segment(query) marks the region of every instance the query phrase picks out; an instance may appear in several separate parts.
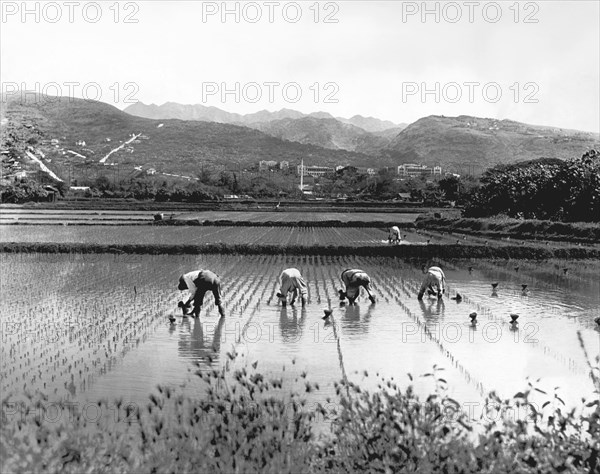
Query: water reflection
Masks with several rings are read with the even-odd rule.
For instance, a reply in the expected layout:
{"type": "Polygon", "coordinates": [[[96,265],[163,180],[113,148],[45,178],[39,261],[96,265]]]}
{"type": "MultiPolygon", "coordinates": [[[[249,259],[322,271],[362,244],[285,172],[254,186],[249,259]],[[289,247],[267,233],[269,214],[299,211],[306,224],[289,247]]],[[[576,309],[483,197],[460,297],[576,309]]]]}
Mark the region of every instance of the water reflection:
{"type": "Polygon", "coordinates": [[[210,364],[217,359],[220,352],[221,342],[221,335],[225,321],[225,317],[220,317],[217,323],[210,321],[201,321],[200,318],[183,318],[181,326],[180,337],[178,343],[178,351],[180,356],[197,361],[206,361],[210,364]]]}
{"type": "Polygon", "coordinates": [[[444,316],[445,311],[445,307],[444,298],[434,298],[430,298],[418,301],[424,318],[426,323],[433,323],[438,322],[439,318],[444,316]]]}
{"type": "Polygon", "coordinates": [[[306,308],[302,307],[300,311],[293,305],[289,307],[281,307],[279,318],[279,326],[281,337],[284,342],[298,342],[300,339],[305,325],[307,312],[306,308]],[[300,312],[300,317],[298,319],[298,313],[300,312]]]}
{"type": "Polygon", "coordinates": [[[371,320],[372,313],[376,305],[372,304],[368,305],[366,311],[358,305],[350,305],[345,307],[345,311],[342,312],[340,326],[349,334],[367,334],[368,332],[369,324],[371,320]]]}

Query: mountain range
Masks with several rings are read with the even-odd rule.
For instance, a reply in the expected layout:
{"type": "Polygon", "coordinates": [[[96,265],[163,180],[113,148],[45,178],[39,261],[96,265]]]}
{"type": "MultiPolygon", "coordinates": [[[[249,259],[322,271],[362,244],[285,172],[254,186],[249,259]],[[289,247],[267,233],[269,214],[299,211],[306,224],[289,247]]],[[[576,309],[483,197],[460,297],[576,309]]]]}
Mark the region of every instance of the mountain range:
{"type": "MultiPolygon", "coordinates": [[[[265,110],[250,114],[243,115],[227,112],[216,107],[198,104],[190,105],[168,102],[159,106],[155,104],[146,105],[141,102],[136,102],[123,110],[129,114],[150,119],[167,119],[196,120],[250,126],[257,123],[261,123],[284,119],[298,119],[306,117],[311,117],[319,119],[335,119],[328,112],[316,112],[309,114],[286,108],[273,112],[265,110]]],[[[369,132],[380,132],[394,128],[404,128],[407,124],[397,124],[371,117],[356,115],[349,119],[338,117],[338,121],[358,127],[369,132]]]]}
{"type": "Polygon", "coordinates": [[[564,159],[582,154],[591,147],[597,147],[600,141],[598,134],[554,127],[530,125],[510,120],[501,120],[468,116],[451,117],[439,116],[424,117],[409,125],[389,122],[370,117],[355,116],[350,119],[336,118],[325,112],[317,112],[307,115],[287,108],[276,112],[263,111],[247,115],[231,114],[214,107],[168,103],[159,106],[137,103],[124,110],[128,113],[159,119],[173,118],[227,122],[256,129],[270,136],[293,142],[315,145],[323,148],[356,152],[393,165],[411,162],[440,166],[457,173],[478,173],[495,164],[513,162],[545,157],[564,159]]]}
{"type": "Polygon", "coordinates": [[[264,111],[244,116],[228,113],[216,108],[199,109],[195,106],[170,105],[173,114],[203,110],[204,115],[197,114],[198,119],[194,120],[163,116],[149,118],[132,115],[132,110],[145,114],[149,107],[160,116],[165,108],[139,105],[122,111],[102,102],[69,98],[36,99],[29,95],[3,96],[0,117],[2,137],[0,144],[3,160],[8,156],[31,166],[31,153],[60,176],[65,176],[68,170],[119,164],[124,169],[153,168],[168,175],[193,176],[206,166],[240,170],[255,165],[261,160],[288,161],[292,167],[304,160],[307,165],[348,165],[377,168],[413,162],[441,166],[443,170],[460,173],[477,173],[494,164],[515,162],[544,157],[563,159],[580,156],[590,148],[600,148],[600,136],[592,133],[531,125],[513,121],[465,116],[454,117],[434,116],[424,117],[405,127],[370,118],[356,116],[349,120],[336,119],[324,113],[306,115],[289,109],[273,112],[264,111]]]}

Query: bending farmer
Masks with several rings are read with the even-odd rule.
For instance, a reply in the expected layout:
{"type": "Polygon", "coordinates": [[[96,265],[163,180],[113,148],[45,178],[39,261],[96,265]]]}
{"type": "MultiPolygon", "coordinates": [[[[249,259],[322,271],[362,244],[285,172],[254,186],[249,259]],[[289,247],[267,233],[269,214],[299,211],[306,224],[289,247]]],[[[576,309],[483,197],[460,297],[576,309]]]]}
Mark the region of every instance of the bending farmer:
{"type": "Polygon", "coordinates": [[[292,296],[290,304],[293,305],[298,297],[298,293],[300,293],[301,297],[302,306],[305,306],[307,299],[307,286],[299,270],[295,268],[288,268],[281,273],[280,278],[280,290],[277,294],[283,306],[286,306],[288,293],[292,293],[292,296]]]}
{"type": "Polygon", "coordinates": [[[346,298],[348,298],[350,304],[354,304],[360,293],[360,286],[364,287],[370,299],[371,303],[375,303],[375,299],[371,292],[370,286],[371,280],[368,274],[361,270],[357,269],[345,269],[340,276],[345,286],[345,291],[340,289],[339,292],[340,300],[342,301],[346,298]]]}
{"type": "Polygon", "coordinates": [[[221,285],[220,278],[214,273],[208,270],[199,270],[184,274],[179,279],[178,289],[181,291],[190,290],[190,296],[188,300],[183,306],[187,306],[193,302],[194,306],[192,313],[194,317],[198,317],[203,303],[204,297],[207,291],[211,291],[213,293],[215,304],[218,308],[221,317],[226,316],[221,301],[221,285]]]}
{"type": "Polygon", "coordinates": [[[400,229],[396,226],[394,226],[390,228],[389,232],[388,241],[390,244],[398,243],[402,242],[401,241],[400,229]]]}
{"type": "Polygon", "coordinates": [[[418,299],[421,300],[426,290],[431,294],[437,294],[438,299],[443,297],[442,296],[445,292],[445,277],[444,273],[440,268],[436,266],[432,266],[427,269],[425,278],[422,283],[421,287],[418,294],[418,299]]]}

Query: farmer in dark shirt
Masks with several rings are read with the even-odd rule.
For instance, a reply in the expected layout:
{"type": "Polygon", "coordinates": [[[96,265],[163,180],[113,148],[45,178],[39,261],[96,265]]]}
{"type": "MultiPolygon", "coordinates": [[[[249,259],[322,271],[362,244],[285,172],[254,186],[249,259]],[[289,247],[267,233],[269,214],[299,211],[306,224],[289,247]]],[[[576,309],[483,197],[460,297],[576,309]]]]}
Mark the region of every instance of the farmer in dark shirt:
{"type": "Polygon", "coordinates": [[[188,301],[183,304],[184,308],[193,302],[194,305],[192,313],[194,317],[198,317],[203,303],[204,297],[207,291],[211,291],[213,293],[215,304],[218,308],[221,317],[226,316],[221,301],[221,287],[220,278],[214,273],[208,270],[199,270],[180,275],[178,288],[180,291],[189,290],[190,294],[188,301]]]}
{"type": "Polygon", "coordinates": [[[340,301],[348,298],[350,305],[354,304],[360,293],[360,287],[362,286],[366,291],[369,296],[371,303],[375,303],[375,297],[371,294],[370,283],[371,281],[369,275],[364,271],[357,269],[345,269],[340,276],[345,286],[345,291],[339,289],[340,301]]]}

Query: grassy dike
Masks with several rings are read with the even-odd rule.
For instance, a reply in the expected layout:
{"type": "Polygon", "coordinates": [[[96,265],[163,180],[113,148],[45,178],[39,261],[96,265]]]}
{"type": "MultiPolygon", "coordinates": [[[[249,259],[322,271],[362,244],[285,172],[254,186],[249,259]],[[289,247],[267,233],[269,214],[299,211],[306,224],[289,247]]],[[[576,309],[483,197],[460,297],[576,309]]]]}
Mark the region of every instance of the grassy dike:
{"type": "Polygon", "coordinates": [[[425,216],[417,218],[414,225],[418,228],[438,231],[464,233],[477,236],[503,238],[557,240],[586,243],[595,243],[600,242],[600,223],[576,223],[534,220],[523,220],[507,218],[466,218],[454,219],[425,216]]]}
{"type": "Polygon", "coordinates": [[[160,254],[175,255],[198,254],[230,254],[251,255],[255,254],[278,255],[308,255],[341,256],[347,255],[413,258],[436,258],[528,259],[534,260],[559,259],[591,259],[600,258],[600,248],[568,247],[557,248],[515,245],[492,246],[461,244],[438,244],[418,245],[378,246],[290,245],[236,244],[218,243],[196,245],[188,244],[109,244],[5,242],[0,244],[0,253],[34,253],[81,254],[99,253],[116,254],[142,254],[155,255],[160,254]]]}

